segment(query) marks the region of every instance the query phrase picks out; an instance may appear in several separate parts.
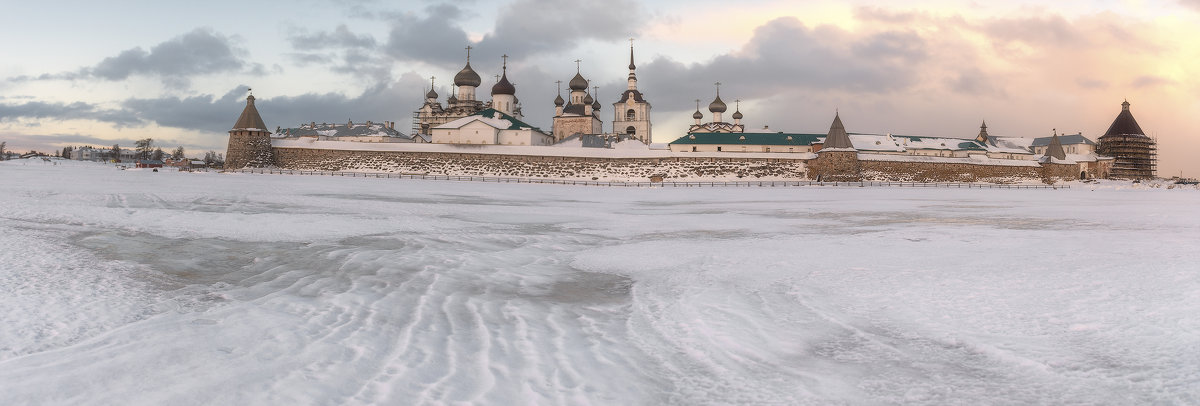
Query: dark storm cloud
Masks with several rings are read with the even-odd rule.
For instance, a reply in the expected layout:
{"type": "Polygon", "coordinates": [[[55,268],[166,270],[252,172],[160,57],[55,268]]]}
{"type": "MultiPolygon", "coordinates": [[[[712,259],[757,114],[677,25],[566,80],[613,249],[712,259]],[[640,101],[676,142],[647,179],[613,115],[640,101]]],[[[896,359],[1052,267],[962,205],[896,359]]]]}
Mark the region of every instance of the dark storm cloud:
{"type": "Polygon", "coordinates": [[[230,38],[206,28],[199,28],[153,46],[148,51],[140,47],[128,49],[115,56],[103,59],[94,66],[82,68],[77,71],[10,78],[9,81],[50,80],[71,80],[93,78],[114,81],[124,80],[134,75],[145,75],[158,76],[168,87],[183,88],[189,86],[190,76],[228,72],[246,71],[252,74],[261,74],[266,72],[261,65],[248,63],[241,57],[247,52],[233,44],[230,38]]]}
{"type": "MultiPolygon", "coordinates": [[[[260,94],[256,96],[256,107],[272,131],[277,127],[292,127],[313,121],[342,123],[349,119],[357,121],[395,121],[400,123],[397,129],[407,133],[409,120],[408,109],[397,109],[397,102],[416,99],[425,81],[411,73],[392,83],[373,86],[366,89],[359,95],[350,97],[337,93],[308,93],[296,96],[269,96],[260,94]]],[[[166,97],[147,99],[130,99],[122,103],[123,110],[132,112],[142,121],[156,123],[161,126],[208,132],[221,133],[228,131],[234,124],[245,105],[245,86],[239,86],[221,96],[207,95],[188,97],[166,97]]]]}
{"type": "Polygon", "coordinates": [[[324,31],[313,33],[305,32],[295,33],[288,38],[294,51],[287,56],[298,66],[321,65],[329,65],[333,72],[346,74],[370,80],[370,83],[381,83],[391,80],[390,59],[380,51],[374,37],[366,34],[356,34],[343,24],[330,31],[324,31]]]}
{"type": "Polygon", "coordinates": [[[644,21],[644,13],[640,12],[638,3],[627,0],[614,0],[601,2],[576,0],[567,1],[520,0],[502,10],[493,32],[485,36],[479,44],[484,53],[507,53],[511,55],[530,55],[567,50],[575,47],[585,40],[611,41],[626,38],[636,33],[644,21]]]}
{"type": "MultiPolygon", "coordinates": [[[[901,30],[857,35],[835,27],[823,26],[810,29],[793,16],[773,20],[755,30],[754,37],[738,52],[721,55],[706,63],[686,65],[664,57],[657,58],[638,69],[639,79],[651,80],[645,84],[661,97],[655,102],[668,109],[684,109],[692,106],[691,99],[701,98],[706,105],[714,96],[713,82],[722,81],[722,96],[728,101],[734,98],[765,98],[785,92],[836,90],[870,93],[882,93],[904,89],[914,84],[928,55],[925,40],[911,32],[901,30]]],[[[605,88],[620,86],[623,80],[604,83],[605,88]]]]}
{"type": "Polygon", "coordinates": [[[467,32],[454,23],[464,13],[454,5],[440,4],[428,7],[424,17],[411,13],[398,14],[387,18],[392,26],[387,40],[383,48],[385,53],[398,60],[421,61],[446,66],[463,63],[465,52],[464,48],[469,42],[467,32]]]}
{"type": "Polygon", "coordinates": [[[0,121],[10,121],[20,119],[46,119],[55,120],[88,119],[111,123],[119,127],[134,126],[142,124],[140,120],[133,114],[123,110],[100,109],[97,105],[82,102],[66,103],[51,103],[35,101],[16,104],[0,104],[0,121]]]}

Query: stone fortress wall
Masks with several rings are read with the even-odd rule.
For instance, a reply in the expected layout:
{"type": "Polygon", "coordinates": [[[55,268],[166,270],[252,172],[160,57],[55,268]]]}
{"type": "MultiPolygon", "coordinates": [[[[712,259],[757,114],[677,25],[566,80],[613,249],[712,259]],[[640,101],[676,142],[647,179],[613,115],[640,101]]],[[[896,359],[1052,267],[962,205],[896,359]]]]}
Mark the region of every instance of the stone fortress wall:
{"type": "Polygon", "coordinates": [[[627,181],[647,181],[659,177],[666,181],[751,179],[774,180],[788,180],[805,179],[806,166],[802,159],[764,158],[743,158],[681,157],[659,158],[610,158],[551,156],[395,151],[357,151],[295,148],[274,148],[275,166],[283,169],[302,170],[382,172],[440,175],[627,181]]]}
{"type": "Polygon", "coordinates": [[[1051,183],[1078,178],[1073,165],[1015,166],[933,162],[876,161],[855,159],[852,153],[822,159],[715,157],[612,158],[403,151],[363,151],[275,147],[273,151],[274,167],[296,170],[381,172],[437,175],[625,181],[647,181],[657,178],[667,181],[739,180],[814,180],[833,181],[964,182],[1010,183],[1033,180],[1051,183]]]}

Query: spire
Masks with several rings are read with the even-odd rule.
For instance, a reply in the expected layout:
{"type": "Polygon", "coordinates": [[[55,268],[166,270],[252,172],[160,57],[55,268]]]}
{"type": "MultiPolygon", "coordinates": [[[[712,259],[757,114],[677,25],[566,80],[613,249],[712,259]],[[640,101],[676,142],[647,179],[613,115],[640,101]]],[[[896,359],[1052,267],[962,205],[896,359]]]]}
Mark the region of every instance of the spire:
{"type": "Polygon", "coordinates": [[[980,128],[980,131],[975,140],[979,142],[984,143],[988,142],[990,136],[987,131],[986,121],[983,121],[980,128]]]}
{"type": "Polygon", "coordinates": [[[255,97],[250,93],[247,98],[247,103],[245,108],[232,129],[235,130],[256,130],[268,132],[267,127],[261,117],[255,106],[255,97]]]}
{"type": "Polygon", "coordinates": [[[853,150],[854,146],[850,140],[840,117],[840,113],[835,112],[835,117],[824,143],[822,150],[835,148],[840,149],[849,149],[853,150]]]}
{"type": "Polygon", "coordinates": [[[696,105],[696,110],[694,114],[692,115],[694,120],[696,120],[698,125],[703,116],[702,114],[699,110],[699,107],[700,99],[695,99],[696,105]]]}
{"type": "Polygon", "coordinates": [[[630,62],[628,68],[631,72],[632,73],[636,68],[635,64],[634,63],[634,54],[633,43],[634,39],[630,37],[630,62]]]}
{"type": "Polygon", "coordinates": [[[1059,138],[1055,129],[1050,141],[1050,143],[1044,155],[1046,157],[1050,157],[1061,160],[1066,160],[1066,155],[1059,138]]]}

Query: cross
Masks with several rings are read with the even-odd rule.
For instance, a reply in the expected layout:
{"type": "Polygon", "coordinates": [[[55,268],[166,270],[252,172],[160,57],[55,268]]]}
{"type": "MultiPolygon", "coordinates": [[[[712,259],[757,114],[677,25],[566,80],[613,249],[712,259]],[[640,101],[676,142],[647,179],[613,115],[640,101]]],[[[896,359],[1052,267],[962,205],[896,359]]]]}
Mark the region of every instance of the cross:
{"type": "Polygon", "coordinates": [[[431,81],[431,89],[434,85],[435,76],[432,76],[430,77],[431,81]]]}
{"type": "Polygon", "coordinates": [[[593,94],[595,94],[598,98],[598,86],[594,86],[593,88],[594,90],[593,94]]]}
{"type": "Polygon", "coordinates": [[[498,82],[500,77],[500,75],[494,75],[496,81],[498,82]]]}
{"type": "Polygon", "coordinates": [[[740,109],[740,99],[735,99],[735,111],[741,110],[740,109]]]}
{"type": "Polygon", "coordinates": [[[465,49],[466,49],[467,53],[467,61],[469,64],[470,53],[470,49],[471,51],[472,47],[468,45],[465,49]]]}
{"type": "Polygon", "coordinates": [[[557,85],[558,89],[558,93],[561,94],[561,85],[562,81],[560,80],[559,80],[555,82],[557,85]]]}
{"type": "Polygon", "coordinates": [[[695,99],[697,111],[699,108],[699,104],[701,100],[699,99],[695,99]]]}
{"type": "Polygon", "coordinates": [[[247,87],[249,88],[247,88],[248,94],[250,96],[252,96],[252,88],[247,87]]]}
{"type": "Polygon", "coordinates": [[[509,55],[503,54],[505,55],[502,55],[503,62],[503,66],[506,70],[506,64],[508,56],[509,55]]]}
{"type": "Polygon", "coordinates": [[[583,61],[580,59],[578,59],[574,61],[577,65],[577,73],[579,73],[580,69],[580,63],[583,61]]]}
{"type": "Polygon", "coordinates": [[[719,88],[721,84],[721,82],[716,82],[714,83],[716,87],[717,94],[719,97],[719,88]]]}

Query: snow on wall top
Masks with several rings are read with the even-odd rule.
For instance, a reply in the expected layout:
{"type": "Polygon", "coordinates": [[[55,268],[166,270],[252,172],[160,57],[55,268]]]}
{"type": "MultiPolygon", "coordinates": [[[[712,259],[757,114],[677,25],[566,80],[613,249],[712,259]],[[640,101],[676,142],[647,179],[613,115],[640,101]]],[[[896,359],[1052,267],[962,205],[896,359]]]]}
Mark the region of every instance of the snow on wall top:
{"type": "Polygon", "coordinates": [[[652,149],[644,147],[636,148],[636,145],[624,146],[629,141],[618,143],[618,148],[566,148],[550,146],[524,146],[416,143],[364,143],[340,141],[319,141],[308,139],[274,139],[271,144],[276,148],[289,148],[358,151],[401,152],[458,153],[541,156],[612,158],[665,158],[688,157],[737,158],[759,158],[807,160],[816,158],[816,154],[810,153],[698,152],[673,152],[669,150],[652,149]]]}

